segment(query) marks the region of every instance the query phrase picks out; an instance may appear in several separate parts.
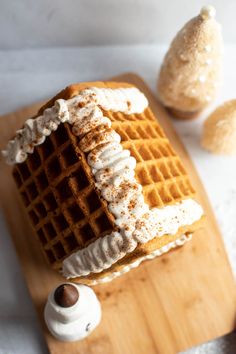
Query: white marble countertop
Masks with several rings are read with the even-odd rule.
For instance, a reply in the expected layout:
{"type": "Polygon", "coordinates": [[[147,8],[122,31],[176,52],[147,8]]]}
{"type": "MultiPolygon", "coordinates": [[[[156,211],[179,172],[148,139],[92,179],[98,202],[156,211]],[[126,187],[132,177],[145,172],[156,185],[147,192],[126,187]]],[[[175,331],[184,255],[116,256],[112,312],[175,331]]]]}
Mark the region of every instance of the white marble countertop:
{"type": "MultiPolygon", "coordinates": [[[[166,47],[154,45],[141,45],[139,46],[120,46],[33,50],[15,51],[0,51],[0,115],[16,110],[23,106],[48,98],[63,87],[73,82],[104,79],[122,73],[132,71],[141,75],[155,93],[156,78],[166,47]]],[[[0,354],[37,354],[47,353],[47,351],[23,277],[19,270],[18,261],[5,223],[2,214],[0,214],[0,242],[1,246],[0,269],[1,285],[0,298],[0,354]]],[[[176,129],[184,142],[195,164],[209,196],[224,238],[225,245],[235,274],[236,274],[236,184],[236,157],[217,157],[209,154],[201,149],[199,141],[203,121],[207,113],[194,122],[174,122],[176,129]]],[[[226,99],[235,98],[236,74],[234,68],[236,60],[236,46],[228,45],[225,48],[225,79],[224,86],[218,100],[209,110],[226,99]]],[[[211,353],[218,354],[230,354],[236,353],[236,334],[231,335],[188,351],[189,354],[211,353]]]]}

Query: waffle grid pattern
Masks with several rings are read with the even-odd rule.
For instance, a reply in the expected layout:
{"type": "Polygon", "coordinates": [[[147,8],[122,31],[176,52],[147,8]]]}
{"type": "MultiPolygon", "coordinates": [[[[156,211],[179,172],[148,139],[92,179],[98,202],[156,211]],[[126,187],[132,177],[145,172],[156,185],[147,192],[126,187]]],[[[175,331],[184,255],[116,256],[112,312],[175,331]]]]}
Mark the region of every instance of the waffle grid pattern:
{"type": "Polygon", "coordinates": [[[30,154],[24,163],[15,165],[13,171],[13,175],[32,223],[35,229],[48,261],[55,268],[60,268],[62,260],[72,252],[83,247],[103,235],[109,233],[114,229],[113,216],[107,212],[107,205],[105,201],[100,199],[93,185],[93,178],[86,162],[86,158],[78,147],[78,140],[71,132],[71,126],[67,124],[61,124],[56,131],[46,138],[45,142],[34,149],[33,154],[30,154]]]}
{"type": "MultiPolygon", "coordinates": [[[[63,259],[79,249],[83,248],[96,239],[109,233],[115,228],[113,215],[109,213],[106,202],[99,195],[94,186],[94,180],[86,161],[86,157],[79,148],[79,139],[72,134],[70,124],[60,124],[57,130],[47,137],[44,143],[36,147],[24,163],[15,165],[13,175],[26,208],[48,262],[56,269],[60,269],[63,259]]],[[[112,128],[121,136],[123,148],[130,150],[137,162],[136,171],[136,178],[143,187],[144,198],[150,207],[160,207],[180,201],[193,195],[194,191],[179,158],[175,153],[157,121],[148,107],[144,113],[127,115],[117,112],[118,113],[104,111],[104,115],[108,116],[112,122],[112,128]]]]}
{"type": "Polygon", "coordinates": [[[172,204],[193,196],[194,191],[191,185],[187,174],[179,158],[174,151],[160,126],[149,108],[147,108],[144,113],[140,114],[124,115],[120,113],[103,112],[108,115],[112,122],[112,128],[122,137],[122,144],[124,148],[130,150],[131,154],[137,160],[136,173],[136,179],[142,185],[144,197],[147,204],[151,207],[162,207],[168,204],[172,204]]]}

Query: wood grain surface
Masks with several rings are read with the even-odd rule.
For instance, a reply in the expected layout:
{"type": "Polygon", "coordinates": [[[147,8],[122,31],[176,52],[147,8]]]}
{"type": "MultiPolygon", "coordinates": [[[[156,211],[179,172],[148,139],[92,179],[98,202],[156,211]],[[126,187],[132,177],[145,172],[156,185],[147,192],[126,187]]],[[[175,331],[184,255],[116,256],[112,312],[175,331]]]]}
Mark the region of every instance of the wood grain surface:
{"type": "MultiPolygon", "coordinates": [[[[35,305],[50,352],[54,354],[86,354],[170,354],[175,353],[230,332],[235,328],[236,312],[236,289],[234,280],[219,231],[210,205],[203,187],[192,163],[186,151],[176,133],[167,114],[156,100],[143,81],[133,73],[114,78],[118,81],[126,81],[137,85],[146,95],[154,112],[184,163],[191,177],[193,184],[197,191],[198,199],[202,204],[207,215],[206,221],[203,228],[194,235],[193,240],[181,248],[154,260],[146,262],[136,269],[112,282],[94,288],[102,304],[103,316],[100,326],[86,339],[80,342],[68,343],[62,343],[56,340],[48,333],[43,320],[43,309],[49,292],[64,279],[48,267],[41,253],[36,239],[21,205],[11,174],[11,168],[1,160],[0,191],[1,204],[12,236],[32,299],[35,305]]],[[[1,149],[5,146],[8,140],[27,118],[35,114],[40,105],[36,104],[15,113],[9,114],[0,118],[1,149]]]]}

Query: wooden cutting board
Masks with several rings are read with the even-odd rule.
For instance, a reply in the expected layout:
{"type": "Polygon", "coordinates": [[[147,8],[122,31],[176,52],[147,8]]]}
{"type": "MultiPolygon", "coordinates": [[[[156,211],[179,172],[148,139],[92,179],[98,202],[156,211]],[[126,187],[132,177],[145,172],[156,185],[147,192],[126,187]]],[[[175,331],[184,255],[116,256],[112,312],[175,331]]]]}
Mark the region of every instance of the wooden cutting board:
{"type": "MultiPolygon", "coordinates": [[[[86,339],[80,342],[70,343],[62,343],[51,337],[44,324],[43,317],[43,309],[49,292],[64,279],[50,269],[45,262],[22,207],[10,173],[11,169],[1,160],[0,196],[3,209],[20,261],[31,296],[36,308],[50,352],[54,354],[74,353],[85,354],[172,354],[230,332],[235,328],[236,310],[236,290],[235,283],[225,251],[221,236],[206,194],[193,165],[186,151],[176,133],[167,114],[152,94],[141,78],[133,74],[128,74],[115,78],[116,81],[126,81],[134,84],[142,90],[148,98],[152,109],[183,161],[191,177],[198,194],[198,198],[203,206],[208,218],[203,229],[195,234],[192,241],[181,248],[154,260],[146,262],[136,269],[110,283],[96,286],[95,290],[102,304],[103,316],[100,326],[86,339]]],[[[1,149],[5,146],[8,140],[27,118],[35,114],[40,105],[37,104],[0,118],[0,127],[1,149]]]]}

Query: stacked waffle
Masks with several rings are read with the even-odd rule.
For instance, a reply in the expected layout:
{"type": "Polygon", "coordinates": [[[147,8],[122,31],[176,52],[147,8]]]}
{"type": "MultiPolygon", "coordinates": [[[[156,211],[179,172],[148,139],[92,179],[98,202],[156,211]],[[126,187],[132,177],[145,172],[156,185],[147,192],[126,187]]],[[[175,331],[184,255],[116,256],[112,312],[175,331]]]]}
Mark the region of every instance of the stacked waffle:
{"type": "Polygon", "coordinates": [[[183,166],[153,114],[144,95],[135,87],[126,83],[97,82],[73,85],[65,89],[40,109],[38,117],[28,120],[23,127],[9,143],[4,153],[8,163],[14,164],[13,175],[23,201],[47,260],[54,268],[63,272],[65,277],[91,284],[108,281],[138,265],[144,260],[156,257],[186,242],[200,225],[203,213],[201,208],[194,199],[194,191],[183,166]]]}

